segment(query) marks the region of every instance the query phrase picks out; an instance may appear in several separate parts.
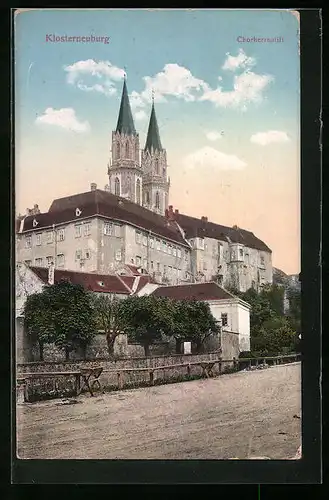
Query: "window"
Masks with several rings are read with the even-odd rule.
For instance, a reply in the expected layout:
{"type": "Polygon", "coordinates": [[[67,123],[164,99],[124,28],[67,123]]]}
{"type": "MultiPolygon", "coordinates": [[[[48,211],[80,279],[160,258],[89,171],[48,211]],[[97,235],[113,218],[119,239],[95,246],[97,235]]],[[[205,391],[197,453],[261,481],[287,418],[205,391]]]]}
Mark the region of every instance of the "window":
{"type": "Polygon", "coordinates": [[[162,241],[162,251],[166,253],[167,253],[167,246],[165,241],[162,241]]]}
{"type": "Polygon", "coordinates": [[[107,222],[105,223],[104,224],[104,234],[107,235],[111,235],[112,233],[112,224],[107,222]]]}
{"type": "Polygon", "coordinates": [[[161,249],[161,245],[160,240],[157,239],[156,242],[156,249],[159,250],[161,249]]]}
{"type": "MultiPolygon", "coordinates": [[[[64,241],[65,237],[65,230],[63,229],[59,229],[58,232],[58,241],[64,241]]],[[[60,255],[62,255],[61,253],[60,255]]]]}
{"type": "Polygon", "coordinates": [[[119,158],[120,158],[120,145],[121,144],[117,143],[116,148],[116,157],[119,158]]]}
{"type": "Polygon", "coordinates": [[[41,258],[36,258],[35,261],[35,266],[40,267],[42,267],[43,261],[43,259],[41,258]]]}
{"type": "Polygon", "coordinates": [[[264,256],[262,256],[260,257],[261,265],[261,266],[265,266],[265,261],[264,256]]]}
{"type": "Polygon", "coordinates": [[[174,247],[173,246],[172,251],[173,256],[175,256],[176,258],[177,252],[176,247],[174,247]]]}
{"type": "Polygon", "coordinates": [[[160,264],[161,263],[157,262],[157,271],[159,274],[160,270],[160,264]]]}
{"type": "Polygon", "coordinates": [[[140,256],[136,256],[136,264],[137,266],[141,266],[141,257],[140,256]]]}
{"type": "Polygon", "coordinates": [[[137,230],[135,235],[136,243],[140,244],[141,242],[141,233],[138,231],[137,230]]]}
{"type": "Polygon", "coordinates": [[[155,205],[157,209],[160,209],[160,199],[159,192],[156,192],[155,199],[155,205]]]}
{"type": "Polygon", "coordinates": [[[140,179],[137,179],[136,184],[136,200],[137,204],[141,204],[141,186],[140,179]]]}
{"type": "Polygon", "coordinates": [[[145,257],[143,260],[143,266],[146,270],[148,266],[147,264],[147,260],[145,257]]]}
{"type": "Polygon", "coordinates": [[[24,262],[26,266],[31,266],[32,262],[31,260],[25,260],[24,262]]]}
{"type": "Polygon", "coordinates": [[[29,234],[29,236],[26,236],[25,241],[25,247],[27,248],[31,248],[32,244],[32,238],[29,234]]]}
{"type": "Polygon", "coordinates": [[[222,326],[228,326],[228,315],[227,313],[223,313],[221,314],[222,326]]]}
{"type": "Polygon", "coordinates": [[[181,258],[181,249],[178,248],[177,251],[177,257],[180,258],[181,258]]]}
{"type": "Polygon", "coordinates": [[[91,256],[90,251],[89,249],[85,250],[84,256],[85,254],[85,259],[90,259],[91,256]]]}
{"type": "Polygon", "coordinates": [[[121,261],[122,259],[122,253],[120,248],[119,250],[117,250],[115,254],[115,258],[117,261],[121,261]]]}
{"type": "Polygon", "coordinates": [[[188,252],[189,251],[185,250],[185,261],[188,261],[188,252]]]}
{"type": "Polygon", "coordinates": [[[116,237],[120,237],[121,235],[121,226],[119,225],[115,225],[114,228],[114,233],[116,237]]]}
{"type": "Polygon", "coordinates": [[[128,158],[129,158],[129,145],[128,140],[125,145],[125,157],[128,158]]]}
{"type": "Polygon", "coordinates": [[[150,263],[150,267],[153,272],[154,267],[154,263],[152,260],[150,263]]]}
{"type": "Polygon", "coordinates": [[[143,245],[146,246],[147,246],[147,236],[144,235],[143,238],[143,245]]]}
{"type": "Polygon", "coordinates": [[[79,225],[76,225],[75,228],[75,236],[76,238],[81,237],[82,232],[82,228],[80,223],[79,225]]]}
{"type": "Polygon", "coordinates": [[[84,226],[84,236],[86,236],[90,235],[91,229],[91,224],[88,222],[89,223],[85,223],[84,226]]]}
{"type": "Polygon", "coordinates": [[[47,266],[51,266],[49,265],[53,264],[54,260],[55,259],[51,256],[47,256],[46,258],[47,266]]]}
{"type": "Polygon", "coordinates": [[[53,231],[48,231],[47,234],[47,243],[52,243],[53,241],[53,231]]]}
{"type": "Polygon", "coordinates": [[[240,258],[243,258],[243,249],[240,248],[239,251],[240,258]]]}
{"type": "Polygon", "coordinates": [[[116,177],[115,180],[115,195],[120,196],[120,181],[118,177],[116,177]]]}
{"type": "Polygon", "coordinates": [[[64,267],[65,260],[64,255],[65,254],[58,254],[57,257],[57,266],[60,267],[64,267]]]}
{"type": "Polygon", "coordinates": [[[168,254],[171,255],[172,253],[172,246],[170,245],[168,245],[168,254]]]}
{"type": "Polygon", "coordinates": [[[81,260],[82,258],[82,251],[80,250],[76,250],[75,255],[75,260],[81,260]]]}
{"type": "Polygon", "coordinates": [[[149,205],[150,203],[150,195],[148,191],[146,193],[146,199],[145,197],[146,201],[146,204],[149,205]]]}
{"type": "Polygon", "coordinates": [[[39,245],[37,246],[41,245],[41,233],[37,234],[36,235],[36,245],[39,245]]]}
{"type": "Polygon", "coordinates": [[[157,159],[155,159],[155,170],[156,174],[159,174],[159,160],[157,159]]]}
{"type": "Polygon", "coordinates": [[[152,238],[151,237],[149,241],[150,243],[150,248],[154,248],[154,239],[152,238]]]}

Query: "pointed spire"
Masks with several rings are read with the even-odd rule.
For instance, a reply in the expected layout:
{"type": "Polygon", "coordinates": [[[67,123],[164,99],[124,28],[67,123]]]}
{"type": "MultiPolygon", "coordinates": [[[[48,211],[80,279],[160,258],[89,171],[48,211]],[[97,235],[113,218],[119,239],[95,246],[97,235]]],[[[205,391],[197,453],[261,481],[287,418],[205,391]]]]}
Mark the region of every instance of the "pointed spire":
{"type": "Polygon", "coordinates": [[[126,72],[124,76],[124,81],[121,101],[118,120],[116,130],[116,132],[124,133],[130,135],[135,135],[136,133],[132,114],[129,100],[126,82],[126,72]]]}
{"type": "Polygon", "coordinates": [[[154,100],[154,91],[152,91],[152,107],[149,125],[148,130],[147,138],[145,146],[145,150],[151,151],[151,150],[153,146],[153,150],[157,150],[161,151],[163,149],[161,143],[159,132],[156,115],[155,113],[154,100]]]}

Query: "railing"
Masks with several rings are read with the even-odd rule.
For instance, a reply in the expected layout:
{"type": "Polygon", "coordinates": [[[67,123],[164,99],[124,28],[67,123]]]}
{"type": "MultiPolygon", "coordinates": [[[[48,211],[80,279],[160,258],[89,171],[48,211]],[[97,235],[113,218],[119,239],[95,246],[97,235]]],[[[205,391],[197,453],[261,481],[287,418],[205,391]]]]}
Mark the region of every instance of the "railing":
{"type": "MultiPolygon", "coordinates": [[[[259,366],[260,362],[267,365],[269,361],[272,361],[272,365],[276,365],[291,361],[294,362],[300,361],[301,357],[301,353],[293,353],[293,354],[269,357],[223,359],[219,358],[215,360],[207,361],[199,361],[193,362],[142,368],[128,368],[103,370],[101,374],[116,374],[117,378],[117,388],[122,390],[125,385],[125,374],[134,373],[149,373],[149,385],[153,386],[155,381],[154,372],[162,370],[170,370],[176,368],[186,368],[186,376],[191,378],[191,368],[194,366],[200,366],[202,370],[201,377],[208,378],[214,376],[214,368],[218,363],[218,373],[222,373],[222,365],[229,364],[233,365],[233,371],[238,371],[241,365],[247,363],[248,367],[259,366]]],[[[26,386],[29,379],[56,377],[62,377],[73,376],[76,380],[77,394],[80,384],[79,382],[81,371],[73,371],[71,372],[40,372],[22,373],[17,375],[17,387],[21,386],[25,395],[24,399],[27,400],[27,393],[26,386]]],[[[147,382],[147,380],[138,383],[147,382]]]]}

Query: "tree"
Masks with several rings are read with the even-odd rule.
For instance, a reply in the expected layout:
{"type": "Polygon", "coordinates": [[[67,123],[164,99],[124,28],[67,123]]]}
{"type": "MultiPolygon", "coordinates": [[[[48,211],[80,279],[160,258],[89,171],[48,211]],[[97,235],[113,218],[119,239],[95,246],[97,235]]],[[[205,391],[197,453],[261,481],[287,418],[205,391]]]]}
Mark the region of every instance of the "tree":
{"type": "Polygon", "coordinates": [[[54,335],[54,331],[52,327],[49,323],[48,311],[50,306],[47,294],[43,293],[36,293],[27,296],[24,308],[24,322],[27,333],[30,339],[30,344],[37,344],[39,348],[39,357],[40,361],[43,361],[44,344],[51,343],[54,335]]]}
{"type": "Polygon", "coordinates": [[[69,360],[70,352],[80,347],[85,351],[87,346],[91,341],[95,333],[95,326],[91,295],[80,285],[76,285],[63,280],[53,285],[46,286],[40,294],[33,294],[40,296],[34,299],[32,294],[26,302],[24,313],[28,330],[48,342],[52,342],[58,347],[65,351],[65,359],[69,360]]]}
{"type": "Polygon", "coordinates": [[[129,297],[121,302],[120,307],[120,314],[123,320],[125,327],[125,331],[130,339],[132,339],[142,344],[144,348],[145,356],[150,356],[150,346],[156,341],[162,339],[162,335],[169,335],[173,325],[173,318],[171,312],[170,302],[165,298],[158,298],[151,295],[142,297],[134,296],[129,297]]]}
{"type": "Polygon", "coordinates": [[[211,335],[219,333],[219,327],[210,310],[209,304],[205,302],[192,300],[193,301],[186,301],[185,300],[172,302],[173,325],[172,327],[171,334],[176,340],[176,352],[180,352],[180,346],[183,341],[189,341],[193,342],[196,348],[196,352],[200,352],[205,340],[211,335]]]}
{"type": "Polygon", "coordinates": [[[105,332],[109,355],[113,357],[114,351],[114,344],[117,337],[124,329],[124,320],[121,312],[120,301],[113,295],[108,296],[104,295],[93,296],[93,306],[95,313],[95,318],[97,327],[105,332]]]}
{"type": "Polygon", "coordinates": [[[296,351],[296,346],[298,342],[298,335],[291,327],[289,321],[284,317],[277,317],[264,323],[256,336],[251,337],[251,345],[252,351],[259,353],[261,355],[266,355],[271,356],[290,353],[296,351]]]}

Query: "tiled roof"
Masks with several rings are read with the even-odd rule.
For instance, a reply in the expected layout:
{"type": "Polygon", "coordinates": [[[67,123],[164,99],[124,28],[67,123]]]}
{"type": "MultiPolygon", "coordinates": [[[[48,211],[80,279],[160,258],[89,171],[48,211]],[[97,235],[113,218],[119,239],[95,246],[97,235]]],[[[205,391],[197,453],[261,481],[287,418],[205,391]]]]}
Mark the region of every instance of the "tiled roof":
{"type": "MultiPolygon", "coordinates": [[[[62,280],[67,280],[74,284],[80,284],[86,289],[95,292],[122,294],[130,295],[131,294],[123,282],[115,275],[100,275],[91,273],[87,273],[64,270],[55,269],[54,276],[54,281],[57,283],[62,280]]],[[[48,283],[48,269],[40,267],[31,267],[30,268],[44,283],[48,283]]]]}
{"type": "Polygon", "coordinates": [[[41,229],[45,227],[50,227],[54,224],[65,223],[71,221],[78,221],[87,217],[97,216],[102,216],[122,222],[126,222],[144,229],[161,237],[173,240],[182,245],[187,245],[179,230],[173,221],[169,221],[164,217],[128,200],[114,195],[108,192],[96,189],[83,193],[57,199],[54,200],[47,213],[41,213],[37,215],[32,215],[25,218],[23,231],[41,229]],[[80,215],[75,214],[78,208],[80,215]]]}
{"type": "Polygon", "coordinates": [[[230,299],[235,298],[232,294],[228,292],[214,282],[208,282],[202,283],[189,284],[170,286],[161,286],[155,290],[152,294],[157,297],[166,297],[178,300],[217,300],[230,299]]]}
{"type": "Polygon", "coordinates": [[[233,243],[239,243],[251,248],[271,252],[268,246],[251,232],[243,229],[232,227],[228,227],[217,224],[201,218],[200,219],[178,213],[174,213],[173,216],[179,225],[181,226],[185,233],[187,239],[198,237],[206,237],[224,241],[230,241],[233,243]]]}

